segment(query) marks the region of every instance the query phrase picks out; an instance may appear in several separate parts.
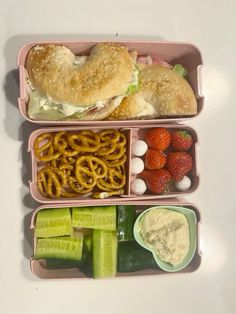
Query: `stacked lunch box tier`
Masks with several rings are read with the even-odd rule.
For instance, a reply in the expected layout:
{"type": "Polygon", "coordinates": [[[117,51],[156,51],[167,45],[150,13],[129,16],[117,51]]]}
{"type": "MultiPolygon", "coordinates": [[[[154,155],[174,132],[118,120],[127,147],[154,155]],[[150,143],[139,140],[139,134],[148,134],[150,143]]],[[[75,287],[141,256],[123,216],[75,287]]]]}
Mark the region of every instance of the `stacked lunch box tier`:
{"type": "Polygon", "coordinates": [[[31,225],[33,242],[33,254],[30,262],[33,273],[42,278],[98,278],[128,276],[155,275],[178,273],[189,273],[197,270],[201,262],[201,253],[199,245],[201,217],[199,207],[181,198],[194,192],[199,184],[197,153],[198,139],[196,131],[185,124],[186,120],[197,117],[203,109],[204,98],[201,91],[201,78],[202,58],[198,49],[191,44],[174,42],[115,42],[131,51],[136,51],[139,58],[147,63],[153,63],[164,66],[173,71],[173,65],[181,65],[181,69],[187,70],[187,80],[192,89],[196,99],[196,114],[167,116],[138,120],[72,120],[68,119],[54,120],[37,120],[27,115],[33,89],[29,81],[26,65],[27,56],[33,47],[50,44],[67,47],[74,55],[88,56],[92,48],[99,43],[90,41],[68,42],[32,42],[22,47],[18,55],[18,64],[20,76],[20,85],[19,110],[26,120],[39,126],[37,130],[32,132],[28,140],[28,151],[31,155],[32,165],[32,178],[29,183],[30,193],[35,200],[43,205],[35,209],[32,213],[31,225]],[[158,128],[164,130],[170,138],[168,146],[156,156],[155,149],[149,141],[158,128]],[[179,151],[170,141],[177,132],[192,139],[188,148],[179,151]],[[175,163],[177,158],[188,168],[183,176],[184,180],[174,179],[173,159],[175,163]],[[153,188],[155,175],[162,172],[166,183],[159,189],[153,188]],[[166,221],[159,227],[158,236],[154,236],[156,219],[155,214],[165,217],[166,221]],[[186,243],[171,243],[171,237],[184,237],[188,238],[186,243]],[[179,248],[186,245],[181,262],[175,261],[181,253],[179,248]],[[145,225],[149,214],[153,214],[152,218],[153,224],[145,225]],[[152,167],[152,163],[162,163],[158,170],[152,167]],[[174,224],[169,223],[173,213],[174,224]],[[164,247],[168,247],[164,253],[164,247]],[[175,231],[171,234],[173,227],[175,231]]]}

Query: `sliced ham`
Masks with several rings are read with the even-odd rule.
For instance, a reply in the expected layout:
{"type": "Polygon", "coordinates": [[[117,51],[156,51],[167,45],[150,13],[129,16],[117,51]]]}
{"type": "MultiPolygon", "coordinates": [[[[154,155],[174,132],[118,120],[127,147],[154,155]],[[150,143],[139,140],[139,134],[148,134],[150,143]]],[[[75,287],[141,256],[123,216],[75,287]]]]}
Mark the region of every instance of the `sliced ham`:
{"type": "Polygon", "coordinates": [[[160,64],[165,67],[170,68],[172,68],[172,66],[168,63],[167,62],[160,59],[156,56],[138,56],[137,59],[137,64],[150,64],[148,65],[155,64],[160,64]]]}

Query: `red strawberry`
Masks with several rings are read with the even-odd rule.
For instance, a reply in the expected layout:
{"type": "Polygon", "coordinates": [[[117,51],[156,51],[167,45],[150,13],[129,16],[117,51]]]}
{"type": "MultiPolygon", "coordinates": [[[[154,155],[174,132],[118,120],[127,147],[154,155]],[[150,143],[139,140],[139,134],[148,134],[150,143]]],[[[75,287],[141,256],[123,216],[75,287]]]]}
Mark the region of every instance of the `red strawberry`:
{"type": "Polygon", "coordinates": [[[192,137],[187,130],[179,130],[174,132],[171,135],[171,145],[174,150],[179,151],[185,151],[189,150],[192,145],[193,141],[192,137]]]}
{"type": "Polygon", "coordinates": [[[174,181],[177,182],[181,181],[183,178],[192,168],[193,163],[192,158],[188,153],[184,152],[171,152],[167,157],[166,164],[166,168],[170,173],[174,181]]]}
{"type": "Polygon", "coordinates": [[[151,170],[155,169],[159,169],[164,167],[166,162],[166,158],[164,154],[161,152],[154,149],[149,149],[146,154],[145,157],[145,166],[146,168],[151,170]]]}
{"type": "Polygon", "coordinates": [[[157,150],[162,151],[166,150],[169,147],[171,139],[171,135],[169,131],[165,128],[161,128],[155,128],[148,131],[146,135],[145,139],[149,147],[150,147],[157,150]]]}
{"type": "Polygon", "coordinates": [[[148,188],[152,193],[161,194],[167,190],[168,186],[171,181],[171,176],[169,172],[165,169],[160,169],[156,170],[148,171],[150,170],[144,170],[140,175],[140,176],[146,183],[148,188]]]}

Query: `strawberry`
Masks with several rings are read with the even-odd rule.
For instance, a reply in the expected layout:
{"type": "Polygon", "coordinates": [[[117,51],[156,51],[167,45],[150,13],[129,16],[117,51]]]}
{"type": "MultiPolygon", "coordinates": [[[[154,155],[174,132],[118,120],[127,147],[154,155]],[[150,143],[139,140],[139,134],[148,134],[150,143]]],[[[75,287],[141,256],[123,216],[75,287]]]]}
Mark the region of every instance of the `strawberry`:
{"type": "Polygon", "coordinates": [[[154,149],[149,149],[146,154],[145,157],[145,167],[150,170],[163,168],[164,167],[166,162],[166,158],[164,154],[160,151],[158,151],[154,149]]]}
{"type": "Polygon", "coordinates": [[[172,148],[176,151],[185,151],[189,150],[192,145],[193,141],[192,137],[187,130],[179,130],[174,132],[171,135],[171,144],[172,148]]]}
{"type": "Polygon", "coordinates": [[[168,188],[168,186],[171,181],[171,176],[169,172],[165,169],[157,169],[159,170],[155,170],[149,171],[150,170],[145,170],[139,175],[145,182],[150,192],[158,194],[161,194],[165,192],[168,188]]]}
{"type": "Polygon", "coordinates": [[[146,135],[145,139],[149,147],[150,147],[157,150],[162,151],[166,150],[169,146],[171,141],[171,135],[169,131],[165,128],[164,128],[158,127],[160,128],[155,128],[148,131],[146,135]]]}
{"type": "Polygon", "coordinates": [[[170,173],[174,181],[177,182],[181,181],[183,178],[192,168],[193,163],[191,155],[185,152],[172,152],[167,156],[166,163],[166,168],[170,173]]]}

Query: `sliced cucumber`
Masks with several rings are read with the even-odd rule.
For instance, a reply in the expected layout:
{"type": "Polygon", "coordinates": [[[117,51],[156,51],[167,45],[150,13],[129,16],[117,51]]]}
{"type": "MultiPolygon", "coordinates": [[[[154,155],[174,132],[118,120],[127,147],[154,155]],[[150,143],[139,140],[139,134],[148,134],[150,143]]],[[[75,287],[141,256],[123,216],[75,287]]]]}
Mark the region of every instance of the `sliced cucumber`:
{"type": "Polygon", "coordinates": [[[54,269],[59,268],[79,268],[87,266],[89,257],[87,249],[84,245],[83,248],[81,260],[77,261],[78,260],[61,259],[55,258],[47,258],[46,261],[46,268],[50,268],[54,269]]]}
{"type": "Polygon", "coordinates": [[[112,277],[116,275],[117,267],[117,238],[116,231],[100,230],[93,230],[93,274],[94,278],[101,278],[112,277]]]}
{"type": "Polygon", "coordinates": [[[117,207],[117,232],[118,240],[121,241],[127,241],[132,240],[134,239],[133,232],[133,228],[136,217],[136,215],[135,206],[120,205],[118,206],[117,207]]]}
{"type": "Polygon", "coordinates": [[[52,269],[63,268],[77,268],[81,266],[81,262],[79,261],[71,260],[59,259],[51,258],[46,260],[46,268],[52,269]]]}
{"type": "Polygon", "coordinates": [[[139,245],[136,241],[128,241],[124,242],[120,242],[118,248],[118,271],[121,272],[132,272],[140,270],[151,269],[155,268],[154,269],[158,268],[157,264],[151,252],[146,249],[145,249],[139,245]]]}
{"type": "Polygon", "coordinates": [[[42,237],[52,237],[70,235],[72,234],[72,223],[71,216],[69,208],[56,208],[54,209],[45,209],[38,212],[36,218],[35,235],[37,238],[42,237]]]}
{"type": "Polygon", "coordinates": [[[109,230],[115,230],[116,228],[116,207],[114,206],[104,206],[106,207],[100,206],[102,207],[90,207],[76,208],[72,208],[72,223],[74,227],[79,227],[96,229],[109,230]]]}
{"type": "Polygon", "coordinates": [[[35,259],[42,259],[55,258],[67,260],[75,260],[80,261],[82,256],[83,242],[83,236],[75,238],[67,237],[48,238],[40,239],[37,240],[35,256],[35,259]]]}

